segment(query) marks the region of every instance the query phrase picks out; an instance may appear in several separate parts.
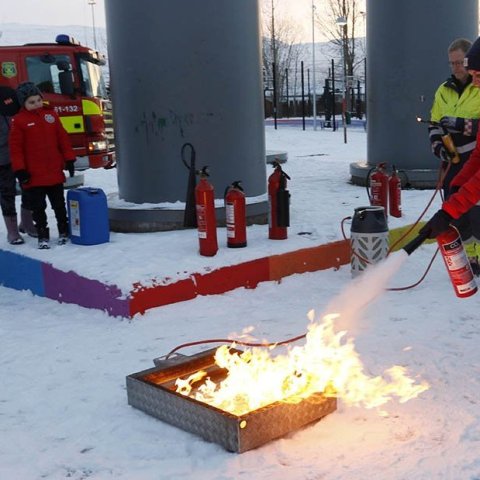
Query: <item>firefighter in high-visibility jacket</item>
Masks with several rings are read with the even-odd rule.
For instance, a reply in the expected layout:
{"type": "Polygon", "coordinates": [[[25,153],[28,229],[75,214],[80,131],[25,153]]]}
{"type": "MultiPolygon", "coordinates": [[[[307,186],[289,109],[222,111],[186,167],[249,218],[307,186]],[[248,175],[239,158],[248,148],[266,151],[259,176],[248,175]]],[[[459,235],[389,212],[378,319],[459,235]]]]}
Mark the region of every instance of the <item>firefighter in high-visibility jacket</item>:
{"type": "MultiPolygon", "coordinates": [[[[450,183],[450,196],[443,202],[442,206],[419,232],[430,238],[434,238],[447,229],[451,222],[454,226],[457,221],[474,211],[479,211],[480,193],[480,140],[478,132],[477,135],[477,141],[475,147],[467,161],[450,183]]],[[[470,75],[472,86],[480,92],[480,36],[473,44],[465,56],[465,67],[470,75]]],[[[480,219],[471,217],[472,227],[477,230],[480,229],[480,219]]],[[[480,273],[478,269],[474,272],[478,277],[480,273]]]]}
{"type": "MultiPolygon", "coordinates": [[[[451,195],[453,185],[452,180],[460,173],[476,146],[476,139],[478,131],[480,114],[480,89],[473,84],[472,77],[463,65],[465,57],[472,45],[470,41],[465,39],[457,39],[451,43],[448,49],[448,58],[452,74],[436,91],[430,118],[429,134],[433,153],[442,161],[442,168],[447,171],[444,178],[443,187],[445,200],[451,195]],[[449,134],[460,159],[458,163],[452,162],[453,157],[441,138],[449,134]]],[[[476,275],[480,275],[480,207],[474,207],[454,222],[460,233],[473,270],[476,275]]]]}

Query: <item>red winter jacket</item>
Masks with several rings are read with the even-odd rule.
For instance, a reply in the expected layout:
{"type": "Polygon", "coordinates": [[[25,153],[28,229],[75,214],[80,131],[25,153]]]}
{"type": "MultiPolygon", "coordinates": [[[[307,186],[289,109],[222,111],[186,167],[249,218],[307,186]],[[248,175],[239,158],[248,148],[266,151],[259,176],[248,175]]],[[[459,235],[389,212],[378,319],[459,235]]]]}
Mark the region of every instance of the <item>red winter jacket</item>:
{"type": "Polygon", "coordinates": [[[466,212],[480,201],[480,131],[477,135],[477,143],[475,148],[469,158],[460,171],[452,180],[451,186],[455,186],[460,187],[459,191],[451,196],[442,204],[442,208],[454,218],[458,218],[466,212]]]}
{"type": "Polygon", "coordinates": [[[38,186],[49,186],[65,182],[65,176],[63,171],[66,160],[75,160],[76,157],[67,134],[58,116],[54,110],[46,106],[30,111],[22,108],[18,114],[13,117],[9,137],[9,144],[12,167],[13,171],[26,170],[31,176],[29,182],[21,187],[27,188],[38,186]]]}

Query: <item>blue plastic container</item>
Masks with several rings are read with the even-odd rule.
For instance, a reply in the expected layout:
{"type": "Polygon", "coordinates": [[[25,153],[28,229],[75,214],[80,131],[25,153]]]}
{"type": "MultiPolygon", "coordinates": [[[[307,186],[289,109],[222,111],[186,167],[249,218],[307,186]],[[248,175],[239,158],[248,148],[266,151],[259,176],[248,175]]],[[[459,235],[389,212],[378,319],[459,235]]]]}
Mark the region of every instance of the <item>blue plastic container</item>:
{"type": "Polygon", "coordinates": [[[75,189],[69,190],[67,194],[67,204],[69,219],[70,241],[75,244],[86,245],[94,245],[109,242],[110,235],[108,213],[108,208],[106,196],[103,190],[96,188],[83,187],[75,189]]]}

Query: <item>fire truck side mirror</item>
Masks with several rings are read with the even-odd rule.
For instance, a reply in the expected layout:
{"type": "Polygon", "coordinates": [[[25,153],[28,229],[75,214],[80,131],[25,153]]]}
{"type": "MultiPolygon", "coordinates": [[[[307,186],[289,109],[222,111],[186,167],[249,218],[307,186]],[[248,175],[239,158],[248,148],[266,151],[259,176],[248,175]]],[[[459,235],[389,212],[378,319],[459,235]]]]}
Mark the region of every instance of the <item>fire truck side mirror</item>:
{"type": "Polygon", "coordinates": [[[61,93],[65,95],[72,96],[74,95],[74,88],[73,73],[70,71],[61,71],[58,76],[59,80],[60,87],[61,93]]]}

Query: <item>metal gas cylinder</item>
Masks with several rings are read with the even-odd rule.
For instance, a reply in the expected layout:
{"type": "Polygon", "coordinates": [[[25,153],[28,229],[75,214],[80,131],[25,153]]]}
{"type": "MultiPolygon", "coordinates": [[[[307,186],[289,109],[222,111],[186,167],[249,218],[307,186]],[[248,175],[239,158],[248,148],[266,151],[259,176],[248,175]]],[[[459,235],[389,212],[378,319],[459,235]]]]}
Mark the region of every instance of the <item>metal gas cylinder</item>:
{"type": "Polygon", "coordinates": [[[387,222],[384,207],[380,206],[364,206],[355,208],[351,226],[351,272],[353,277],[357,276],[371,264],[377,263],[388,255],[389,241],[389,235],[387,222]]]}

